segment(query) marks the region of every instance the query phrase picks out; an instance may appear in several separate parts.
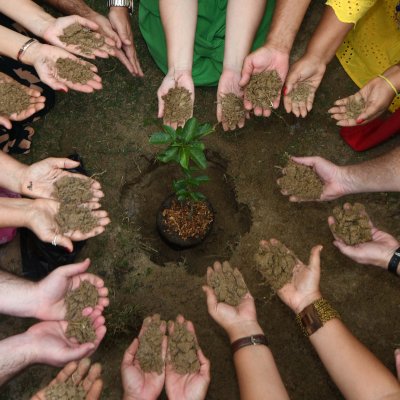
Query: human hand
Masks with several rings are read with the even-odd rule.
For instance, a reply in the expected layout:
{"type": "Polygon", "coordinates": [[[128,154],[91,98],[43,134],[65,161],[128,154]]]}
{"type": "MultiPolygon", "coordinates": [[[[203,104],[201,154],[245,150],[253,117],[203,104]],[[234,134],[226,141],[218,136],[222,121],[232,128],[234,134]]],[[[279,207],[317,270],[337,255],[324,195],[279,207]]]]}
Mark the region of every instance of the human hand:
{"type": "Polygon", "coordinates": [[[91,93],[102,88],[101,79],[96,73],[98,71],[96,66],[80,59],[65,50],[55,46],[41,44],[37,42],[31,45],[25,52],[21,58],[23,63],[25,63],[34,67],[40,79],[54,90],[60,90],[67,92],[68,88],[85,93],[91,93]],[[56,63],[59,58],[69,58],[76,61],[81,64],[90,66],[90,70],[93,71],[93,78],[84,84],[78,83],[74,83],[58,76],[56,65],[56,63]]]}
{"type": "Polygon", "coordinates": [[[123,63],[133,75],[140,77],[144,76],[136,51],[134,41],[133,33],[132,33],[130,17],[127,7],[111,7],[108,18],[114,31],[117,33],[121,41],[121,43],[123,54],[128,62],[129,63],[124,62],[120,57],[120,59],[123,63]]]}
{"type": "Polygon", "coordinates": [[[50,387],[60,383],[64,383],[70,380],[76,385],[82,384],[81,385],[86,394],[85,399],[88,400],[96,400],[100,399],[103,383],[101,377],[101,365],[98,363],[91,365],[91,362],[89,358],[82,358],[79,362],[73,361],[68,363],[46,387],[42,389],[33,396],[30,400],[46,400],[46,392],[50,387]]]}
{"type": "MultiPolygon", "coordinates": [[[[319,289],[320,275],[320,253],[322,249],[322,245],[317,245],[312,248],[308,265],[303,264],[298,258],[297,262],[293,269],[292,277],[290,282],[285,284],[277,293],[282,301],[297,314],[314,301],[322,297],[319,289]]],[[[268,247],[277,245],[279,243],[275,238],[268,241],[263,240],[260,242],[260,246],[268,248],[268,247]]],[[[286,248],[287,252],[293,254],[290,250],[286,248]]]]}
{"type": "Polygon", "coordinates": [[[354,95],[341,99],[337,100],[332,108],[328,110],[332,117],[338,121],[336,125],[341,126],[353,126],[367,123],[381,115],[390,105],[395,95],[393,90],[382,78],[376,77],[370,81],[354,95]],[[363,100],[365,101],[365,106],[362,112],[358,115],[356,119],[350,117],[347,113],[347,105],[354,100],[358,102],[363,100]]]}
{"type": "MultiPolygon", "coordinates": [[[[183,87],[187,89],[191,94],[192,102],[194,105],[194,85],[191,73],[188,69],[183,71],[169,71],[163,80],[157,92],[158,102],[158,118],[164,118],[164,113],[165,103],[162,97],[167,94],[170,89],[177,87],[183,87]]],[[[172,123],[164,119],[163,122],[165,125],[169,125],[175,129],[179,126],[177,122],[172,123]]],[[[179,125],[184,125],[185,121],[181,121],[179,125]]]]}
{"type": "MultiPolygon", "coordinates": [[[[254,52],[250,54],[245,58],[242,70],[242,75],[239,84],[241,87],[245,87],[249,82],[252,75],[271,70],[276,70],[283,82],[285,81],[289,66],[289,53],[279,50],[274,47],[266,45],[258,49],[254,52]]],[[[245,109],[249,111],[254,108],[254,114],[257,116],[262,116],[267,117],[271,115],[271,108],[263,109],[260,107],[255,107],[245,97],[244,102],[245,109]]],[[[279,93],[278,97],[274,100],[273,105],[274,109],[278,108],[280,100],[281,94],[279,93]]]]}
{"type": "Polygon", "coordinates": [[[101,190],[101,186],[99,182],[80,174],[72,173],[66,170],[76,168],[79,166],[79,162],[66,158],[47,158],[24,168],[21,170],[20,181],[20,193],[31,198],[38,198],[53,199],[54,183],[63,177],[68,176],[86,180],[91,180],[92,182],[91,188],[93,196],[92,201],[97,203],[105,195],[101,190]]]}
{"type": "MultiPolygon", "coordinates": [[[[240,73],[228,69],[224,69],[221,75],[218,86],[217,93],[217,118],[218,122],[222,123],[224,131],[236,129],[236,126],[232,127],[228,123],[224,117],[221,103],[221,99],[225,94],[233,93],[240,98],[243,99],[243,90],[239,84],[241,77],[240,73]]],[[[237,127],[239,128],[243,128],[245,124],[245,116],[238,122],[237,127]]]]}
{"type": "MultiPolygon", "coordinates": [[[[335,239],[333,243],[340,251],[340,252],[358,263],[378,266],[385,269],[388,269],[388,264],[396,249],[400,247],[399,241],[389,234],[385,232],[381,231],[374,227],[368,216],[371,228],[372,240],[367,242],[352,246],[346,244],[331,230],[335,239]]],[[[330,227],[335,223],[335,218],[331,215],[328,219],[328,223],[330,227]]],[[[344,206],[345,208],[348,204],[347,202],[344,206]]]]}
{"type": "Polygon", "coordinates": [[[98,235],[104,232],[105,228],[110,222],[107,212],[103,210],[94,210],[100,207],[99,203],[88,203],[86,206],[91,210],[92,216],[98,220],[98,225],[89,232],[86,233],[76,230],[63,233],[60,233],[60,229],[56,221],[56,216],[60,207],[60,203],[50,199],[37,199],[32,200],[25,213],[26,227],[33,231],[40,240],[49,243],[56,242],[56,245],[62,246],[72,252],[73,248],[72,241],[82,241],[98,235]]]}
{"type": "MultiPolygon", "coordinates": [[[[208,286],[203,286],[203,290],[206,294],[208,311],[211,316],[226,332],[230,339],[231,343],[240,338],[243,337],[256,334],[262,334],[263,332],[257,320],[256,310],[254,300],[250,293],[248,292],[243,296],[238,306],[235,307],[223,302],[218,302],[217,297],[213,289],[208,286]]],[[[222,266],[219,262],[215,262],[212,268],[208,266],[207,273],[207,280],[210,280],[211,275],[215,272],[221,273],[223,271],[222,266]]],[[[239,274],[241,273],[237,270],[236,270],[239,274]]]]}
{"type": "MultiPolygon", "coordinates": [[[[189,374],[181,375],[176,372],[172,364],[168,360],[168,355],[167,358],[165,384],[165,388],[167,396],[170,400],[201,400],[205,399],[210,381],[210,363],[199,347],[197,351],[197,356],[200,363],[200,369],[196,372],[189,374]]],[[[195,332],[194,327],[191,321],[186,321],[182,315],[178,315],[175,324],[185,324],[188,331],[195,335],[195,332]]],[[[168,327],[169,335],[172,335],[174,331],[174,322],[170,321],[168,327]]]]}
{"type": "Polygon", "coordinates": [[[287,113],[293,112],[296,117],[302,116],[303,118],[306,117],[307,113],[311,111],[316,92],[322,80],[327,66],[317,57],[306,54],[291,66],[285,84],[283,102],[287,113]],[[296,101],[291,98],[290,93],[297,88],[300,83],[308,86],[309,92],[306,101],[296,101]]]}
{"type": "Polygon", "coordinates": [[[3,126],[8,129],[12,129],[12,125],[11,121],[22,121],[28,118],[45,107],[45,98],[38,90],[31,89],[28,87],[19,83],[9,76],[1,72],[0,73],[0,83],[12,83],[17,86],[21,88],[30,98],[30,104],[28,108],[17,113],[14,113],[10,115],[0,115],[0,125],[4,125],[3,126]]]}
{"type": "MultiPolygon", "coordinates": [[[[51,320],[56,321],[65,319],[67,311],[65,301],[66,295],[71,291],[79,288],[83,281],[87,281],[97,288],[98,296],[98,301],[95,308],[103,312],[104,308],[109,305],[108,290],[104,285],[104,281],[100,277],[86,272],[90,265],[90,259],[87,259],[82,262],[64,266],[58,268],[53,271],[46,277],[36,284],[36,291],[35,298],[37,302],[35,305],[35,313],[34,317],[40,320],[51,320]]],[[[93,309],[87,308],[85,312],[91,312],[93,309]]]]}
{"type": "MultiPolygon", "coordinates": [[[[162,374],[158,375],[157,372],[144,372],[141,367],[139,362],[136,358],[136,354],[139,346],[140,341],[150,324],[153,320],[154,316],[145,318],[138,338],[135,338],[134,340],[125,352],[121,367],[122,385],[123,383],[124,393],[123,400],[152,400],[158,398],[163,388],[165,380],[165,367],[163,367],[162,374]]],[[[167,347],[166,324],[164,320],[159,327],[163,335],[162,345],[160,350],[162,358],[165,362],[167,347]]]]}
{"type": "MultiPolygon", "coordinates": [[[[319,177],[323,184],[323,190],[319,200],[317,201],[329,201],[340,197],[351,192],[350,185],[351,187],[351,181],[347,176],[345,167],[340,167],[321,157],[290,157],[294,162],[311,167],[319,177]]],[[[288,200],[294,202],[310,201],[311,200],[301,198],[291,195],[288,200]]],[[[280,192],[284,195],[288,195],[287,191],[283,190],[280,192]]],[[[279,186],[279,178],[277,182],[279,186]]]]}

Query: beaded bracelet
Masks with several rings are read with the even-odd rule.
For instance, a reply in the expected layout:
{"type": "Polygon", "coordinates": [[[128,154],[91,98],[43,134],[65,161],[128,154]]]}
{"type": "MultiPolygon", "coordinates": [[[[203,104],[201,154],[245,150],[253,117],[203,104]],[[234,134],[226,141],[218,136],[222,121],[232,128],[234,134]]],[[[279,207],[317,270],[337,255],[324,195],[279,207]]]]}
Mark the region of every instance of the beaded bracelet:
{"type": "Polygon", "coordinates": [[[386,82],[393,90],[396,96],[400,95],[399,94],[399,93],[394,85],[388,78],[383,75],[382,76],[381,74],[377,76],[379,77],[386,81],[386,82]]]}

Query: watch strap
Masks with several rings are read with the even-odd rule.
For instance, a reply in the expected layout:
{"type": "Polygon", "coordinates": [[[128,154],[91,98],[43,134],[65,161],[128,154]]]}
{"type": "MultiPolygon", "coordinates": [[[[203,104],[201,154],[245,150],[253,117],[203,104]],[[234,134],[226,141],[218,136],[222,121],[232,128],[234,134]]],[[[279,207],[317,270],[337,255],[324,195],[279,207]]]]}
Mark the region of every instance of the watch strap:
{"type": "Polygon", "coordinates": [[[240,349],[247,346],[262,345],[268,346],[268,342],[264,334],[258,334],[257,335],[253,335],[246,337],[241,338],[233,342],[231,345],[232,355],[240,349]]]}
{"type": "Polygon", "coordinates": [[[397,275],[397,272],[400,261],[400,246],[394,253],[389,262],[388,267],[388,271],[396,275],[397,275]]]}
{"type": "Polygon", "coordinates": [[[113,7],[127,7],[131,15],[133,12],[133,0],[107,0],[107,4],[108,8],[113,7]]]}

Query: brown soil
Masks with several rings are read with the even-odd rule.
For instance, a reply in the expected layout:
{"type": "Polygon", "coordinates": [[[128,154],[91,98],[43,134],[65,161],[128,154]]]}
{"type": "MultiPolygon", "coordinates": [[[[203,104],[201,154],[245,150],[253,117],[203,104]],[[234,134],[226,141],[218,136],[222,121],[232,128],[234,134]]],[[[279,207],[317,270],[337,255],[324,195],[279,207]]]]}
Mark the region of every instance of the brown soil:
{"type": "Polygon", "coordinates": [[[243,103],[243,98],[238,96],[233,93],[229,93],[221,96],[222,116],[223,123],[227,123],[230,129],[234,129],[238,124],[241,120],[245,118],[245,109],[243,103]]]}
{"type": "Polygon", "coordinates": [[[191,97],[191,93],[185,88],[181,87],[176,87],[170,89],[167,94],[161,97],[165,101],[164,116],[164,120],[173,123],[175,122],[180,123],[184,122],[190,118],[192,114],[193,110],[193,106],[191,97]]]}
{"type": "Polygon", "coordinates": [[[92,183],[91,179],[83,179],[75,177],[68,176],[64,176],[54,183],[54,190],[52,196],[59,201],[64,203],[80,205],[90,201],[92,199],[93,195],[91,191],[91,187],[92,183]]]}
{"type": "Polygon", "coordinates": [[[105,40],[103,36],[98,37],[94,32],[87,28],[82,27],[79,23],[75,23],[64,29],[63,35],[59,36],[60,40],[68,45],[73,45],[77,46],[83,54],[90,55],[93,53],[93,50],[100,48],[105,44],[105,40]]]}
{"type": "Polygon", "coordinates": [[[261,274],[265,280],[274,290],[278,290],[291,280],[293,269],[296,263],[296,256],[281,243],[279,242],[275,245],[269,245],[268,247],[260,246],[255,258],[256,264],[256,268],[261,274]]]}
{"type": "Polygon", "coordinates": [[[27,109],[30,105],[30,97],[20,86],[13,83],[4,82],[0,82],[0,114],[10,115],[14,113],[18,113],[27,109]]]}
{"type": "Polygon", "coordinates": [[[289,159],[287,164],[282,171],[284,176],[280,178],[278,182],[281,189],[287,192],[288,194],[293,195],[301,199],[310,200],[316,200],[320,198],[323,191],[323,183],[312,167],[299,164],[290,159],[289,159]]]}
{"type": "Polygon", "coordinates": [[[56,62],[56,68],[58,76],[63,79],[70,82],[75,83],[85,84],[93,78],[94,74],[89,64],[82,64],[72,59],[68,58],[58,58],[56,62]]]}
{"type": "Polygon", "coordinates": [[[311,92],[311,87],[309,84],[305,83],[299,83],[296,88],[293,89],[289,95],[291,97],[292,101],[298,103],[302,102],[306,103],[307,99],[311,92]]]}
{"type": "Polygon", "coordinates": [[[207,284],[214,289],[218,300],[218,302],[223,302],[236,307],[240,302],[242,298],[248,291],[248,289],[241,274],[237,268],[233,269],[228,262],[223,262],[221,271],[214,271],[207,278],[207,284]]]}
{"type": "Polygon", "coordinates": [[[161,324],[162,322],[159,315],[155,315],[151,323],[150,323],[142,337],[140,337],[139,342],[139,346],[136,357],[140,363],[141,369],[145,372],[155,372],[159,375],[161,375],[164,367],[164,362],[162,358],[161,349],[162,342],[163,338],[163,334],[160,329],[161,324]]]}
{"type": "Polygon", "coordinates": [[[82,205],[77,207],[75,204],[69,204],[61,203],[60,208],[55,218],[58,225],[59,225],[61,233],[66,233],[72,231],[79,231],[83,233],[87,233],[91,231],[98,226],[98,221],[93,215],[90,209],[82,205]]]}
{"type": "Polygon", "coordinates": [[[197,346],[195,336],[187,330],[185,325],[175,322],[173,334],[169,336],[168,346],[169,350],[169,357],[175,371],[179,374],[183,375],[197,372],[200,368],[200,364],[197,355],[197,346]]]}
{"type": "Polygon", "coordinates": [[[67,310],[66,317],[67,320],[72,320],[78,318],[82,316],[82,312],[85,308],[90,307],[94,308],[97,304],[98,300],[98,292],[95,286],[89,282],[85,280],[80,285],[78,288],[69,292],[68,293],[65,300],[67,310]]]}
{"type": "Polygon", "coordinates": [[[271,108],[274,101],[278,96],[283,84],[281,79],[276,70],[270,71],[265,71],[259,74],[255,74],[251,77],[250,81],[245,89],[245,97],[252,103],[254,107],[260,107],[264,109],[271,108]]]}
{"type": "Polygon", "coordinates": [[[68,322],[68,328],[67,326],[66,336],[69,338],[75,338],[79,343],[83,343],[94,342],[96,339],[96,333],[90,318],[85,316],[77,318],[68,322]]]}
{"type": "Polygon", "coordinates": [[[346,244],[351,246],[370,241],[372,240],[370,221],[365,211],[365,207],[359,203],[354,203],[354,205],[349,204],[345,207],[335,207],[333,211],[333,215],[335,219],[335,223],[331,227],[332,232],[344,241],[346,244]]]}
{"type": "Polygon", "coordinates": [[[57,383],[53,385],[46,389],[45,394],[45,400],[86,400],[86,393],[82,385],[75,385],[70,378],[65,382],[61,383],[57,383]]]}
{"type": "Polygon", "coordinates": [[[359,101],[353,97],[352,97],[348,103],[346,107],[346,112],[347,116],[351,119],[357,119],[360,114],[364,111],[365,107],[365,102],[363,98],[362,97],[359,101]]]}

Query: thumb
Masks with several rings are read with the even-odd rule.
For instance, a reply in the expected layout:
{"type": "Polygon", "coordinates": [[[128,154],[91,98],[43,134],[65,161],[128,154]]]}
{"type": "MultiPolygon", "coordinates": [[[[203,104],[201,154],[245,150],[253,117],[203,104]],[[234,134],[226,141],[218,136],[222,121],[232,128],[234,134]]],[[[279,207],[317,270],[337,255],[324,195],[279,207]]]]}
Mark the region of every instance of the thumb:
{"type": "Polygon", "coordinates": [[[77,161],[72,160],[68,158],[53,158],[49,160],[52,166],[55,167],[63,169],[69,169],[78,167],[80,163],[77,161]]]}
{"type": "Polygon", "coordinates": [[[78,16],[77,17],[77,22],[82,26],[88,28],[93,31],[94,31],[98,30],[99,26],[98,24],[88,19],[78,16]]]}
{"type": "Polygon", "coordinates": [[[242,70],[241,79],[238,84],[242,87],[246,86],[250,80],[250,78],[252,74],[254,69],[252,61],[250,57],[249,56],[245,58],[245,59],[242,70]]]}
{"type": "Polygon", "coordinates": [[[65,277],[70,277],[83,273],[87,270],[90,265],[90,259],[88,258],[83,261],[79,263],[72,264],[60,267],[59,270],[63,273],[65,277]]]}
{"type": "Polygon", "coordinates": [[[57,237],[58,239],[57,245],[66,248],[71,254],[73,250],[73,244],[71,240],[65,236],[61,235],[57,237]]]}
{"type": "Polygon", "coordinates": [[[12,124],[11,122],[8,118],[0,116],[0,125],[2,125],[7,129],[12,129],[12,124]]]}
{"type": "Polygon", "coordinates": [[[67,351],[66,349],[65,360],[63,361],[67,362],[71,361],[80,360],[85,357],[89,355],[91,351],[93,351],[94,347],[95,347],[93,343],[84,343],[75,348],[69,348],[67,351]]]}
{"type": "Polygon", "coordinates": [[[314,270],[318,270],[319,272],[320,266],[320,254],[323,248],[323,246],[321,245],[316,245],[318,246],[314,246],[311,250],[309,261],[309,268],[314,270]]]}
{"type": "Polygon", "coordinates": [[[286,96],[292,91],[295,84],[300,80],[298,74],[294,72],[290,73],[292,72],[289,71],[288,75],[284,84],[285,89],[284,92],[284,96],[286,96]]]}
{"type": "Polygon", "coordinates": [[[209,314],[213,316],[217,307],[218,302],[217,298],[213,289],[212,289],[208,286],[203,286],[202,289],[205,293],[206,294],[207,306],[209,314]]]}

